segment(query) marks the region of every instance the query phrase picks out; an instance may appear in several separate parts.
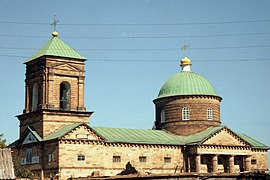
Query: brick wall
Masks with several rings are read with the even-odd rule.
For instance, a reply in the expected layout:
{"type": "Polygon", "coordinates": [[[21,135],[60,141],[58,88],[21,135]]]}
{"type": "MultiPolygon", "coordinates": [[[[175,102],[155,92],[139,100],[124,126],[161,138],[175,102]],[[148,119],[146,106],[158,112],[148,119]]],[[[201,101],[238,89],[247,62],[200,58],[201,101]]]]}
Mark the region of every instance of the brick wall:
{"type": "Polygon", "coordinates": [[[220,126],[220,99],[218,98],[207,96],[182,96],[180,97],[171,97],[167,98],[159,99],[154,102],[156,106],[156,127],[159,129],[164,129],[174,134],[181,135],[190,135],[204,130],[212,126],[220,126]],[[182,107],[189,107],[189,120],[182,120],[182,107]],[[208,107],[212,109],[213,119],[208,121],[207,111],[208,107]],[[162,109],[165,113],[165,121],[163,124],[161,121],[161,115],[162,109]]]}

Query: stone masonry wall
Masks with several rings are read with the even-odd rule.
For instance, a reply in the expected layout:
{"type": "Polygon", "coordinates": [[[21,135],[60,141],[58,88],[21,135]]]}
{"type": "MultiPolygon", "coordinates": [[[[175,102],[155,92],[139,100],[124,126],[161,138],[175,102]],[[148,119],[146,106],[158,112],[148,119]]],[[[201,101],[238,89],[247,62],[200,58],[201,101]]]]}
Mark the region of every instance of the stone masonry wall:
{"type": "Polygon", "coordinates": [[[94,172],[100,174],[98,175],[112,176],[117,174],[124,170],[127,163],[130,162],[132,166],[136,168],[136,170],[143,174],[146,173],[174,173],[175,169],[179,172],[183,165],[183,159],[181,151],[178,147],[168,146],[152,146],[148,145],[114,144],[98,144],[94,142],[87,141],[83,142],[73,141],[63,141],[59,146],[59,164],[61,171],[61,178],[76,177],[83,177],[91,175],[94,172]],[[77,161],[77,155],[85,155],[85,161],[77,161]],[[164,162],[164,157],[171,158],[169,162],[164,162]],[[145,161],[140,163],[140,157],[145,157],[145,161]],[[114,156],[117,157],[118,161],[114,159],[114,156]]]}

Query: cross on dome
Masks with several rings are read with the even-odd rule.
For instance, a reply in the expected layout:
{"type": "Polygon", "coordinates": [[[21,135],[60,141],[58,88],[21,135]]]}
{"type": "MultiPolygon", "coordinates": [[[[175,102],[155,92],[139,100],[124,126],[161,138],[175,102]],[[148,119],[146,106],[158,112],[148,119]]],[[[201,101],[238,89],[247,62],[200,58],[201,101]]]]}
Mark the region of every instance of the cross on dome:
{"type": "Polygon", "coordinates": [[[181,65],[180,66],[182,67],[182,71],[191,71],[191,60],[186,56],[186,52],[187,50],[190,46],[185,43],[184,42],[184,46],[180,49],[184,50],[184,57],[181,61],[181,65]]]}

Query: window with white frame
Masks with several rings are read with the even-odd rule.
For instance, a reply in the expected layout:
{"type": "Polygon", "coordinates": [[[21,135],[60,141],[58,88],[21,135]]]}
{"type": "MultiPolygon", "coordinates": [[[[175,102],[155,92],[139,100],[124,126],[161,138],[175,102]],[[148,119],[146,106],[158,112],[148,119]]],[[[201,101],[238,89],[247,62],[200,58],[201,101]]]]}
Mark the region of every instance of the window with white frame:
{"type": "Polygon", "coordinates": [[[182,120],[189,120],[190,119],[190,115],[189,108],[187,107],[183,107],[182,110],[182,120]]]}
{"type": "Polygon", "coordinates": [[[207,119],[209,120],[213,120],[213,113],[212,108],[208,108],[207,111],[207,119]]]}
{"type": "Polygon", "coordinates": [[[85,161],[86,160],[86,156],[82,154],[78,154],[80,155],[77,155],[77,161],[85,161]]]}
{"type": "Polygon", "coordinates": [[[161,123],[164,123],[166,119],[165,114],[164,108],[161,112],[161,123]]]}

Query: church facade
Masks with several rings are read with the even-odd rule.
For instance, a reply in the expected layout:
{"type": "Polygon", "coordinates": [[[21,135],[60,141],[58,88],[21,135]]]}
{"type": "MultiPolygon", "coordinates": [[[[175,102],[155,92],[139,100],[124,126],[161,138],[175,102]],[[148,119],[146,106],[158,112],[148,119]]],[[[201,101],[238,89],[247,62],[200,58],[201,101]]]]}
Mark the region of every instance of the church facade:
{"type": "Polygon", "coordinates": [[[220,117],[220,103],[222,99],[217,93],[209,81],[200,75],[191,71],[191,61],[186,57],[181,60],[182,71],[168,79],[160,89],[158,97],[154,100],[156,116],[154,129],[150,130],[119,128],[91,127],[89,120],[92,112],[88,112],[84,105],[84,82],[85,78],[84,67],[86,59],[59,38],[57,32],[53,32],[53,38],[25,62],[26,66],[25,93],[25,108],[22,114],[17,116],[20,123],[20,138],[10,145],[16,155],[20,158],[21,164],[27,166],[38,179],[67,179],[71,177],[102,176],[114,176],[122,172],[128,162],[141,174],[205,173],[222,173],[233,174],[242,172],[261,171],[268,172],[267,152],[269,147],[244,134],[240,134],[221,124],[220,117]]]}

